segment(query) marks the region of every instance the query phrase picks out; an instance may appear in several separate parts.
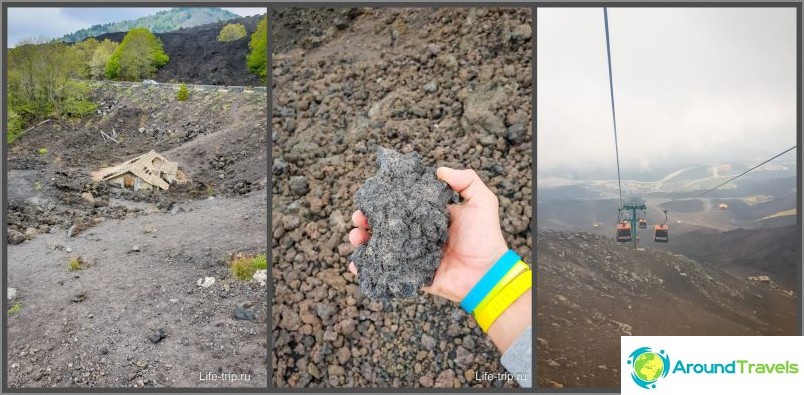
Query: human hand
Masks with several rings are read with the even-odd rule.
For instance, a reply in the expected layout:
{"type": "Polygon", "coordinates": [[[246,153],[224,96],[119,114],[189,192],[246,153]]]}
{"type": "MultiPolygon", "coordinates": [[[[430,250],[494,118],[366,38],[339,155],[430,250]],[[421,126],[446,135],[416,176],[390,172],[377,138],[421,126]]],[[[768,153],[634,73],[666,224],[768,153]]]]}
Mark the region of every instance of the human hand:
{"type": "MultiPolygon", "coordinates": [[[[497,197],[483,182],[474,170],[457,170],[441,166],[436,173],[437,177],[445,182],[463,197],[464,203],[448,205],[450,215],[449,236],[443,252],[442,259],[431,285],[422,289],[427,292],[457,302],[461,301],[488,270],[508,249],[502,234],[499,219],[499,202],[497,197]]],[[[356,247],[370,239],[370,231],[367,219],[359,210],[353,213],[352,220],[357,227],[349,232],[349,241],[356,247]]],[[[356,275],[357,271],[355,264],[350,261],[349,270],[356,275]]]]}

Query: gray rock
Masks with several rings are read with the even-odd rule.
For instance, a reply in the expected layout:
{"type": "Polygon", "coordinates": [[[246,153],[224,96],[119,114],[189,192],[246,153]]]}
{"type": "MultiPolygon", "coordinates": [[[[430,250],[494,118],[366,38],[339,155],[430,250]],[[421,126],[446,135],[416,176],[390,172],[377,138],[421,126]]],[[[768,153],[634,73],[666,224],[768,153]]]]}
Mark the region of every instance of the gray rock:
{"type": "Polygon", "coordinates": [[[256,320],[256,317],[255,312],[249,309],[239,306],[238,305],[235,309],[234,315],[237,320],[252,320],[250,321],[256,320]]]}
{"type": "Polygon", "coordinates": [[[23,243],[26,239],[26,238],[24,234],[15,230],[9,229],[7,239],[8,239],[8,243],[13,245],[23,243]]]}
{"type": "Polygon", "coordinates": [[[282,217],[282,224],[284,229],[287,230],[292,230],[298,228],[300,225],[300,221],[299,217],[292,215],[286,215],[282,217]]]}
{"type": "Polygon", "coordinates": [[[532,27],[528,24],[522,24],[513,29],[510,37],[514,40],[522,41],[529,40],[532,35],[532,27]]]}
{"type": "Polygon", "coordinates": [[[496,137],[492,135],[487,135],[482,137],[481,137],[479,141],[482,145],[488,147],[492,147],[492,148],[496,145],[497,141],[496,137]]]}
{"type": "Polygon", "coordinates": [[[297,195],[305,195],[309,191],[309,187],[307,179],[303,176],[295,176],[290,179],[290,188],[293,193],[297,195]]]}
{"type": "Polygon", "coordinates": [[[7,290],[7,298],[10,302],[11,301],[15,299],[17,294],[17,290],[14,288],[8,287],[7,290]]]}
{"type": "Polygon", "coordinates": [[[508,142],[513,145],[519,144],[523,142],[526,136],[526,132],[524,126],[520,124],[516,124],[507,128],[505,132],[505,137],[508,142]]]}
{"type": "Polygon", "coordinates": [[[164,329],[162,328],[158,328],[158,329],[147,336],[147,339],[151,341],[153,343],[157,343],[164,339],[166,337],[166,333],[164,329]]]}
{"type": "Polygon", "coordinates": [[[431,284],[436,270],[440,263],[443,247],[448,237],[449,214],[446,206],[454,194],[448,185],[435,177],[435,169],[424,166],[419,155],[415,153],[404,155],[390,149],[378,148],[379,171],[362,186],[355,195],[356,206],[366,215],[373,231],[370,241],[359,246],[351,257],[358,269],[358,279],[362,291],[367,297],[378,299],[414,297],[422,286],[431,284]]]}
{"type": "Polygon", "coordinates": [[[272,173],[276,175],[281,175],[288,171],[288,165],[285,161],[280,158],[276,158],[278,159],[274,159],[272,170],[272,173]]]}
{"type": "Polygon", "coordinates": [[[471,366],[474,362],[474,355],[468,350],[465,347],[459,346],[456,351],[456,356],[455,360],[457,364],[463,367],[467,367],[471,366]]]}
{"type": "Polygon", "coordinates": [[[498,106],[507,99],[507,95],[504,89],[498,86],[484,85],[468,96],[463,105],[464,113],[464,120],[470,125],[474,125],[486,132],[498,136],[504,136],[506,129],[503,119],[496,115],[492,109],[498,106]]]}
{"type": "Polygon", "coordinates": [[[86,298],[86,291],[80,291],[71,297],[71,301],[74,303],[78,303],[83,302],[86,298]]]}
{"type": "Polygon", "coordinates": [[[427,350],[432,350],[435,348],[436,344],[436,340],[432,337],[426,334],[423,334],[421,338],[421,345],[427,350]]]}
{"type": "Polygon", "coordinates": [[[437,91],[438,89],[438,87],[435,81],[431,81],[423,86],[424,91],[427,93],[433,93],[437,91]]]}
{"type": "Polygon", "coordinates": [[[337,309],[332,305],[328,303],[316,303],[316,314],[320,317],[322,321],[326,321],[336,313],[337,309]]]}

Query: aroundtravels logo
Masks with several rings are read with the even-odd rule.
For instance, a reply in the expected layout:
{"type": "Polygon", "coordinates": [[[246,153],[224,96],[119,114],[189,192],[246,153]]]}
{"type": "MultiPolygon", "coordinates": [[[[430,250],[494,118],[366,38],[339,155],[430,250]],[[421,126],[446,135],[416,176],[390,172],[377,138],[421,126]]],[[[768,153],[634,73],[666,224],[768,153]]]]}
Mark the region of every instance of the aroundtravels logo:
{"type": "Polygon", "coordinates": [[[762,362],[758,363],[747,359],[735,359],[728,362],[703,362],[686,363],[678,358],[672,368],[668,354],[663,350],[656,352],[649,347],[640,347],[633,351],[626,360],[627,364],[631,366],[631,378],[638,386],[647,389],[655,389],[657,381],[665,377],[670,373],[688,375],[709,374],[750,375],[777,375],[799,374],[799,364],[788,360],[772,363],[762,362]]]}
{"type": "Polygon", "coordinates": [[[804,357],[799,350],[804,349],[804,337],[800,336],[621,336],[620,349],[619,378],[622,395],[649,395],[662,394],[675,395],[687,393],[726,394],[764,394],[771,388],[773,393],[801,393],[804,386],[804,357]]]}
{"type": "Polygon", "coordinates": [[[667,375],[670,369],[670,364],[669,357],[663,349],[656,353],[649,347],[640,347],[630,354],[627,363],[632,366],[631,377],[636,384],[643,388],[647,389],[656,388],[655,382],[667,375]]]}

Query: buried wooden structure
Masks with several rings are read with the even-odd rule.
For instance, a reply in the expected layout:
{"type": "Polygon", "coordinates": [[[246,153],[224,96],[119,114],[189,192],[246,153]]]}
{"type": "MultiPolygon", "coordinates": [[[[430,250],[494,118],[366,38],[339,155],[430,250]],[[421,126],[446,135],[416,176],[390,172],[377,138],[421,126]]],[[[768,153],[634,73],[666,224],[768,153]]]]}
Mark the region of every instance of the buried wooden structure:
{"type": "Polygon", "coordinates": [[[147,153],[134,158],[115,166],[100,169],[92,173],[93,181],[105,181],[123,188],[138,190],[158,188],[166,191],[171,184],[188,182],[186,175],[178,168],[178,163],[170,161],[153,150],[147,153]]]}

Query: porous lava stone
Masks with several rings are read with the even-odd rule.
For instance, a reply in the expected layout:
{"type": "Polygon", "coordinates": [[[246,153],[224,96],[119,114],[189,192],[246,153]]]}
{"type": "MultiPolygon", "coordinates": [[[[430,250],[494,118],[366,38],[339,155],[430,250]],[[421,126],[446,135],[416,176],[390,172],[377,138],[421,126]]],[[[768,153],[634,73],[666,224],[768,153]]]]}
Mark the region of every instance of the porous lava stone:
{"type": "Polygon", "coordinates": [[[367,218],[371,229],[371,239],[355,250],[352,259],[357,267],[360,288],[367,297],[377,299],[404,298],[414,297],[422,286],[430,285],[441,260],[443,247],[448,238],[449,216],[447,205],[453,195],[453,191],[447,184],[436,177],[435,169],[424,165],[419,153],[402,154],[393,150],[380,147],[377,153],[379,171],[364,183],[355,195],[355,203],[367,218]]]}

